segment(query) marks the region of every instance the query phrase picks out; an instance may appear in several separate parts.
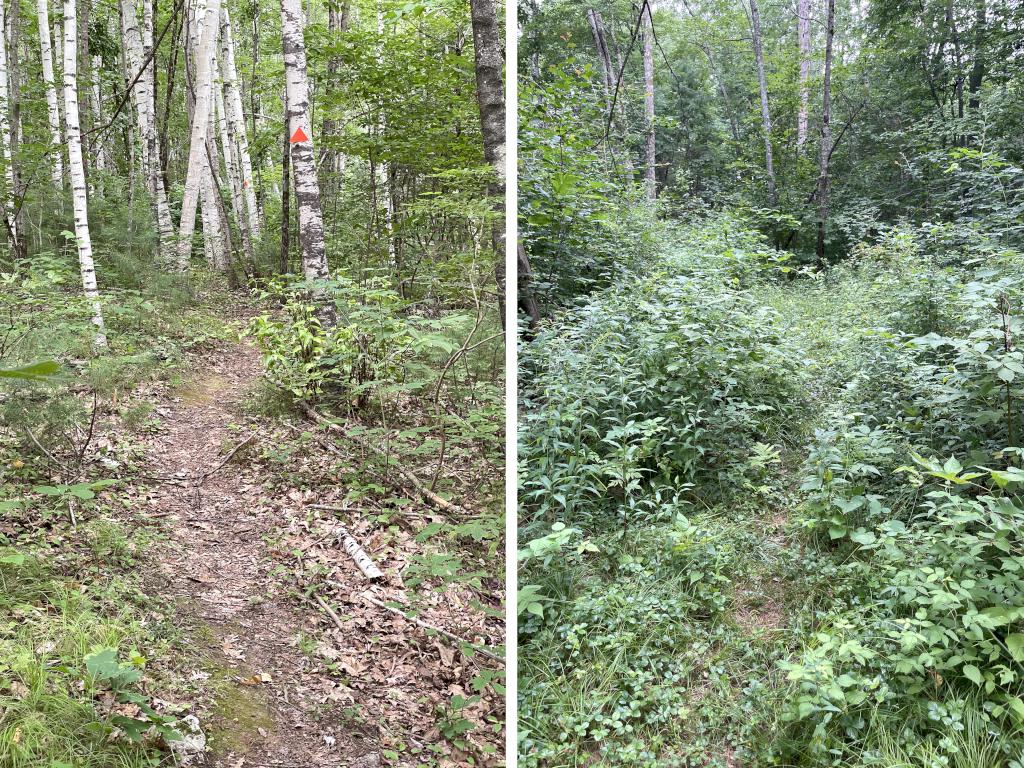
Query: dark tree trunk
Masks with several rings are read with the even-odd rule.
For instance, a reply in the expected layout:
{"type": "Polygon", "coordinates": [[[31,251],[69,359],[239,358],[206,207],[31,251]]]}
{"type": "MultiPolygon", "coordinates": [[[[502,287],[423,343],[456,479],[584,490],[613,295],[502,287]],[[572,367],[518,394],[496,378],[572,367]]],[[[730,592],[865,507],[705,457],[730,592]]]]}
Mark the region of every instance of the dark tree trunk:
{"type": "Polygon", "coordinates": [[[985,71],[985,64],[984,49],[987,22],[985,0],[977,0],[975,10],[974,49],[974,59],[968,82],[969,98],[969,108],[976,111],[980,106],[980,91],[985,71]]]}

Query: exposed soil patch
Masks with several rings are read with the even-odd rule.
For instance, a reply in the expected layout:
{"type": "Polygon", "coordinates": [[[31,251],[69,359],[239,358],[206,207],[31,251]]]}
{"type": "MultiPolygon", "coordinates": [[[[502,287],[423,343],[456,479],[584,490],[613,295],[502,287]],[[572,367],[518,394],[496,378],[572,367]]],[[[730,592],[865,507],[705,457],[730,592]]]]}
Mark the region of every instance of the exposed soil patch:
{"type": "MultiPolygon", "coordinates": [[[[147,515],[163,523],[168,542],[155,553],[153,592],[175,600],[184,634],[201,658],[199,670],[187,671],[212,697],[195,705],[208,748],[194,763],[221,768],[342,766],[369,768],[380,765],[497,765],[501,758],[503,705],[494,691],[474,691],[473,679],[497,666],[371,602],[412,603],[401,576],[405,568],[424,548],[416,533],[439,516],[413,501],[399,526],[380,527],[356,510],[341,519],[388,575],[377,585],[367,582],[338,542],[336,514],[312,510],[310,503],[338,503],[345,491],[339,479],[339,465],[358,465],[359,457],[339,458],[299,439],[299,431],[276,421],[245,414],[243,405],[262,379],[259,353],[246,343],[232,343],[194,363],[189,381],[160,396],[143,439],[150,482],[147,515]],[[445,728],[461,728],[460,721],[473,726],[461,749],[448,741],[445,728]],[[470,702],[456,714],[449,709],[453,697],[470,702]],[[310,599],[300,596],[315,586],[318,590],[310,599]],[[267,462],[267,453],[288,457],[267,462]],[[333,617],[320,608],[331,605],[333,617]]],[[[422,620],[481,646],[500,646],[504,638],[500,598],[460,584],[422,592],[415,605],[422,620]]]]}
{"type": "Polygon", "coordinates": [[[159,553],[163,593],[178,602],[187,633],[201,649],[215,671],[199,673],[212,676],[215,699],[203,727],[208,733],[207,764],[215,766],[370,766],[378,763],[376,742],[346,722],[339,704],[326,698],[333,685],[299,647],[299,636],[314,629],[319,617],[297,610],[289,596],[271,591],[273,563],[263,538],[273,533],[276,522],[265,513],[262,487],[244,470],[245,456],[241,450],[226,465],[203,478],[259,427],[241,414],[240,403],[261,374],[258,352],[247,344],[234,344],[207,360],[205,368],[157,409],[162,427],[146,442],[150,471],[163,480],[152,492],[150,513],[167,519],[170,544],[159,553]]]}

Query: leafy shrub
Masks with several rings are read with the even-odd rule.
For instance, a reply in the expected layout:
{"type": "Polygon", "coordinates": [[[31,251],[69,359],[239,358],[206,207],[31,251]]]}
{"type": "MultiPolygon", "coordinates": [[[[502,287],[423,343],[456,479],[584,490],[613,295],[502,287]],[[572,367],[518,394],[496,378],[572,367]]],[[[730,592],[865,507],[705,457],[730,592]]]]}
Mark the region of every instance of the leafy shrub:
{"type": "Polygon", "coordinates": [[[433,319],[412,314],[408,303],[393,290],[372,282],[363,287],[339,276],[326,282],[316,289],[333,302],[339,320],[332,326],[326,325],[318,315],[307,284],[301,281],[273,280],[262,294],[264,298],[280,298],[283,306],[281,315],[261,315],[253,320],[249,329],[262,348],[265,365],[272,378],[300,397],[336,396],[357,407],[367,406],[373,396],[398,391],[409,393],[422,392],[437,379],[436,363],[460,348],[455,333],[473,321],[465,315],[453,314],[441,319],[433,319]]]}
{"type": "Polygon", "coordinates": [[[624,174],[623,167],[614,167],[610,157],[595,150],[595,138],[580,130],[580,125],[604,126],[604,109],[590,86],[590,68],[570,61],[563,66],[552,68],[549,82],[522,84],[520,94],[520,172],[518,184],[519,226],[522,243],[529,255],[533,272],[532,289],[546,307],[555,308],[571,302],[574,298],[607,286],[617,277],[636,269],[653,253],[654,215],[640,188],[628,183],[624,188],[612,178],[624,174]]]}
{"type": "Polygon", "coordinates": [[[798,374],[795,362],[783,349],[772,310],[757,305],[747,293],[725,290],[704,275],[660,275],[601,293],[539,334],[522,355],[527,409],[520,423],[521,495],[532,519],[605,525],[617,515],[623,522],[670,513],[686,490],[696,485],[704,495],[725,495],[754,443],[783,431],[798,407],[798,374]]]}
{"type": "MultiPolygon", "coordinates": [[[[938,702],[982,694],[984,719],[1014,728],[1024,720],[1024,676],[1020,672],[1024,654],[1024,633],[1019,632],[1024,614],[1024,577],[1018,555],[1024,548],[1024,510],[1003,494],[983,494],[974,499],[946,489],[927,491],[905,523],[876,509],[860,532],[852,534],[856,554],[840,566],[838,578],[847,585],[835,595],[842,599],[796,662],[783,664],[801,691],[790,716],[813,731],[806,742],[823,752],[843,740],[865,735],[871,709],[899,707],[911,697],[928,697],[938,702]]],[[[986,473],[967,473],[953,460],[931,471],[962,485],[986,473]]],[[[927,720],[916,734],[927,730],[927,720]]]]}

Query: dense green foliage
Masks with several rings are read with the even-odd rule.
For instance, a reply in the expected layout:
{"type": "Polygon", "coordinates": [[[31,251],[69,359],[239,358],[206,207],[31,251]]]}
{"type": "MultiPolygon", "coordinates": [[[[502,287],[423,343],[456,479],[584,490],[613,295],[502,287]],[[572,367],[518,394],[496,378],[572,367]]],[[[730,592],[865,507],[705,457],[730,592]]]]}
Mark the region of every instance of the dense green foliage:
{"type": "Polygon", "coordinates": [[[568,0],[521,5],[521,230],[541,320],[524,317],[520,403],[520,756],[526,766],[1019,766],[1024,754],[1024,635],[1022,418],[1024,270],[1020,125],[1020,7],[995,2],[835,3],[829,144],[822,126],[827,3],[808,3],[809,77],[801,83],[797,3],[693,1],[656,7],[653,22],[657,201],[644,195],[643,5],[597,3],[595,17],[568,0]],[[753,39],[758,5],[770,132],[766,130],[753,39]],[[613,71],[607,85],[594,23],[607,42],[613,71]],[[797,135],[803,86],[808,96],[808,130],[802,142],[797,135]],[[826,157],[827,205],[822,215],[821,157],[826,157]],[[817,223],[824,223],[824,254],[815,255],[817,223]],[[773,149],[774,198],[765,146],[773,149]]]}
{"type": "Polygon", "coordinates": [[[791,284],[736,221],[726,218],[663,234],[669,245],[649,277],[627,277],[546,325],[528,347],[521,448],[521,638],[521,751],[528,765],[575,764],[596,747],[603,764],[725,764],[730,755],[752,764],[940,765],[955,757],[965,765],[1006,765],[1021,749],[1024,582],[1020,581],[1021,471],[1016,447],[1020,354],[1012,340],[1021,321],[1020,253],[978,238],[967,260],[960,239],[931,229],[895,229],[824,278],[791,284]],[[694,331],[676,348],[663,332],[692,325],[694,331]]]}

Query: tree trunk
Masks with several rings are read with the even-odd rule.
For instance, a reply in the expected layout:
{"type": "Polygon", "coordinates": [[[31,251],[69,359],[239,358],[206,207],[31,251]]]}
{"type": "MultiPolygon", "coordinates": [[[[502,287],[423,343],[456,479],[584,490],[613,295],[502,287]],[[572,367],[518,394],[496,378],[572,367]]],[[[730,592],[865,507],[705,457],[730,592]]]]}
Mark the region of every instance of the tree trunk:
{"type": "Polygon", "coordinates": [[[505,307],[504,284],[504,224],[505,166],[506,147],[505,124],[506,109],[504,93],[504,52],[496,0],[470,0],[471,18],[473,32],[477,99],[480,115],[485,160],[493,167],[496,175],[496,183],[489,184],[487,192],[492,202],[493,221],[491,229],[491,244],[495,254],[495,278],[498,289],[499,320],[504,323],[505,307]]]}
{"type": "MultiPolygon", "coordinates": [[[[290,139],[291,135],[289,122],[286,118],[284,122],[284,128],[282,160],[282,190],[281,194],[282,200],[281,206],[280,269],[281,274],[289,273],[290,251],[290,151],[291,146],[290,139]]],[[[288,115],[287,89],[284,97],[285,115],[288,115]]]]}
{"type": "MultiPolygon", "coordinates": [[[[346,31],[348,26],[348,2],[339,2],[339,0],[328,0],[328,31],[335,36],[346,31]]],[[[336,189],[340,190],[340,177],[345,166],[345,158],[342,152],[326,146],[321,146],[321,166],[326,168],[334,177],[333,181],[336,189]]],[[[327,88],[335,87],[342,63],[340,57],[332,56],[327,62],[327,88]]],[[[323,120],[323,136],[325,140],[329,137],[334,137],[338,129],[336,121],[326,115],[323,120]]]]}
{"type": "Polygon", "coordinates": [[[51,137],[52,169],[52,177],[54,185],[59,191],[63,191],[63,149],[61,140],[60,119],[54,73],[50,33],[48,6],[48,0],[37,0],[37,12],[41,54],[43,83],[46,95],[48,118],[51,137]]]}
{"type": "Polygon", "coordinates": [[[969,98],[968,105],[970,109],[977,110],[980,105],[980,92],[985,70],[984,46],[987,21],[986,17],[987,13],[985,0],[976,0],[975,11],[974,46],[974,59],[968,82],[969,98]]]}
{"type": "Polygon", "coordinates": [[[831,127],[831,75],[833,51],[835,0],[827,0],[826,41],[823,92],[823,100],[819,176],[817,189],[818,207],[816,254],[819,266],[824,266],[825,258],[825,232],[829,211],[829,163],[832,142],[831,127]]]}
{"type": "Polygon", "coordinates": [[[229,134],[236,147],[241,181],[246,203],[247,223],[251,240],[258,240],[260,233],[260,224],[261,216],[257,203],[253,181],[253,173],[235,61],[231,24],[227,8],[221,11],[221,71],[224,87],[225,113],[228,123],[229,134]]]}
{"type": "Polygon", "coordinates": [[[801,152],[806,141],[808,130],[810,59],[810,30],[809,26],[810,0],[797,0],[798,28],[798,41],[800,56],[799,81],[800,101],[797,126],[797,151],[801,152]]]}
{"type": "MultiPolygon", "coordinates": [[[[160,249],[164,255],[174,237],[173,225],[165,189],[161,179],[156,136],[155,95],[152,91],[152,78],[147,74],[151,62],[147,65],[146,72],[137,80],[134,90],[141,154],[143,179],[151,201],[158,230],[160,249]]],[[[134,79],[142,67],[148,48],[144,49],[144,35],[140,33],[135,0],[120,0],[120,12],[122,36],[130,78],[134,79]]],[[[151,29],[148,35],[150,49],[152,45],[151,29]]],[[[151,11],[151,3],[147,0],[146,4],[151,11]]]]}
{"type": "Polygon", "coordinates": [[[770,201],[773,206],[777,206],[777,195],[772,152],[771,123],[761,33],[760,15],[756,0],[749,0],[751,15],[751,25],[758,76],[765,149],[765,161],[768,191],[770,201]]]}
{"type": "Polygon", "coordinates": [[[4,222],[8,241],[13,258],[17,259],[20,253],[19,249],[14,197],[15,193],[15,183],[11,143],[11,128],[9,108],[9,88],[7,44],[6,2],[0,0],[0,139],[4,163],[6,188],[4,192],[4,222]]]}
{"type": "MultiPolygon", "coordinates": [[[[395,274],[395,282],[397,286],[401,287],[401,281],[394,236],[394,201],[389,164],[381,158],[376,164],[377,174],[377,181],[376,188],[381,190],[379,197],[383,198],[385,234],[390,267],[395,274]]],[[[378,38],[380,42],[377,47],[376,54],[378,62],[382,62],[383,54],[384,25],[383,12],[380,0],[376,4],[378,38]]],[[[387,131],[387,125],[383,102],[378,103],[379,115],[377,127],[379,144],[383,144],[387,131]]]]}
{"type": "Polygon", "coordinates": [[[645,184],[647,196],[651,201],[657,198],[656,176],[656,155],[654,81],[653,53],[654,35],[651,0],[643,0],[641,11],[643,18],[643,64],[645,92],[644,97],[645,119],[645,184]]]}
{"type": "Polygon", "coordinates": [[[530,318],[530,326],[535,327],[539,324],[541,317],[539,305],[532,290],[532,272],[528,256],[523,246],[520,242],[517,247],[517,266],[519,294],[518,299],[519,308],[530,318]]]}
{"type": "Polygon", "coordinates": [[[69,170],[74,212],[75,233],[84,292],[91,301],[93,312],[92,321],[96,328],[94,343],[95,348],[105,348],[107,344],[95,272],[88,219],[87,194],[79,118],[77,71],[78,63],[76,0],[64,0],[64,45],[63,76],[66,132],[69,157],[69,170]]]}
{"type": "MultiPolygon", "coordinates": [[[[625,144],[626,133],[624,128],[625,118],[625,100],[621,98],[613,108],[614,91],[618,73],[614,70],[605,37],[603,21],[600,14],[592,8],[588,8],[587,14],[595,44],[601,64],[605,96],[609,117],[616,133],[625,144]]],[[[629,155],[628,147],[623,147],[623,161],[627,175],[632,181],[633,165],[629,155]]]]}
{"type": "MultiPolygon", "coordinates": [[[[93,125],[97,126],[102,124],[103,105],[101,85],[102,57],[95,54],[92,58],[92,67],[95,74],[92,84],[92,97],[93,125]]],[[[97,144],[94,158],[96,169],[105,170],[111,166],[108,148],[105,143],[102,147],[97,144]]]]}
{"type": "Polygon", "coordinates": [[[242,184],[238,170],[237,156],[225,112],[225,101],[221,84],[216,86],[216,118],[224,162],[225,174],[228,187],[231,194],[232,208],[237,224],[243,248],[248,264],[253,263],[254,256],[245,209],[245,203],[242,184]]]}
{"type": "MultiPolygon", "coordinates": [[[[308,281],[327,279],[328,275],[321,196],[316,171],[309,111],[309,92],[300,0],[281,0],[282,30],[287,100],[287,123],[289,132],[290,154],[298,216],[302,271],[308,281]]],[[[324,319],[333,320],[333,311],[324,307],[324,319]]]]}
{"type": "Polygon", "coordinates": [[[212,50],[218,28],[220,0],[209,0],[204,14],[205,18],[197,50],[195,70],[195,104],[192,117],[189,156],[183,195],[181,219],[179,223],[177,265],[182,271],[187,270],[192,248],[192,239],[195,229],[195,218],[199,195],[209,172],[206,144],[209,122],[209,111],[211,96],[211,80],[212,50]]]}
{"type": "Polygon", "coordinates": [[[9,105],[11,125],[11,147],[13,184],[13,198],[17,202],[14,215],[17,238],[17,258],[27,258],[26,228],[24,224],[25,209],[23,203],[26,191],[26,186],[21,173],[19,147],[23,142],[23,128],[21,114],[22,75],[20,71],[19,42],[21,37],[20,2],[12,2],[10,6],[10,15],[7,19],[9,30],[8,60],[9,92],[9,105]]]}

